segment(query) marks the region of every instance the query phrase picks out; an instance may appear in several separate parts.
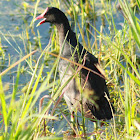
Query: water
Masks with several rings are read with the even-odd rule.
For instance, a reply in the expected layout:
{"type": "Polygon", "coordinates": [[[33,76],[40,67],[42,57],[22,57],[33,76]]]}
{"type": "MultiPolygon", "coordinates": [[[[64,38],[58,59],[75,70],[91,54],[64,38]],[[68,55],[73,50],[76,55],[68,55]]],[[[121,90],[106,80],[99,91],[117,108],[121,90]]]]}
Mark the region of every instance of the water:
{"type": "MultiPolygon", "coordinates": [[[[5,54],[5,58],[3,61],[2,59],[4,67],[0,67],[0,72],[1,72],[8,67],[9,63],[12,64],[17,61],[21,58],[26,54],[28,54],[27,50],[25,48],[27,44],[26,35],[26,25],[29,28],[30,23],[32,19],[32,16],[28,13],[24,11],[23,7],[22,0],[15,0],[9,1],[1,0],[0,3],[0,17],[1,15],[0,24],[0,33],[1,43],[4,48],[2,48],[6,51],[5,54]],[[17,53],[20,52],[20,48],[23,52],[21,56],[17,53]],[[10,56],[10,61],[9,59],[10,56]]],[[[7,73],[9,74],[4,75],[2,79],[4,83],[8,83],[7,82],[12,86],[13,81],[17,80],[16,79],[16,75],[17,67],[16,65],[10,72],[7,73]],[[15,77],[14,79],[12,78],[15,77]]],[[[31,77],[29,74],[25,73],[24,73],[20,75],[19,85],[20,84],[25,84],[29,81],[31,77]]],[[[44,38],[46,43],[41,43],[44,44],[43,49],[44,49],[47,43],[49,38],[49,33],[47,38],[47,34],[45,34],[49,29],[44,32],[43,31],[44,26],[38,28],[40,31],[42,36],[41,40],[44,38]]],[[[29,39],[32,43],[33,41],[33,47],[35,43],[35,36],[31,33],[31,29],[29,29],[29,39]]],[[[36,2],[30,1],[29,4],[34,5],[35,3],[36,2]]],[[[22,66],[23,64],[26,68],[26,62],[22,62],[22,66]]],[[[12,87],[10,91],[10,88],[7,92],[11,93],[12,89],[12,87]]],[[[37,34],[37,28],[34,29],[35,33],[37,34]]],[[[31,12],[35,11],[33,10],[35,9],[31,8],[31,12]]],[[[38,55],[36,52],[36,56],[39,56],[39,52],[38,55]]]]}

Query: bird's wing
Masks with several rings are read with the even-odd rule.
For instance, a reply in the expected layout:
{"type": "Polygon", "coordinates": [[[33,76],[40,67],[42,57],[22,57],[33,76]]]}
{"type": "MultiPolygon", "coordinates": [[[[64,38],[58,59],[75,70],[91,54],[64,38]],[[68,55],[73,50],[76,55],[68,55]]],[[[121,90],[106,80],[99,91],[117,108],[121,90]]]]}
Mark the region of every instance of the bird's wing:
{"type": "Polygon", "coordinates": [[[98,70],[103,77],[105,77],[105,72],[101,67],[99,63],[97,58],[93,55],[91,53],[87,52],[86,56],[86,60],[89,61],[90,65],[94,65],[98,70]]]}

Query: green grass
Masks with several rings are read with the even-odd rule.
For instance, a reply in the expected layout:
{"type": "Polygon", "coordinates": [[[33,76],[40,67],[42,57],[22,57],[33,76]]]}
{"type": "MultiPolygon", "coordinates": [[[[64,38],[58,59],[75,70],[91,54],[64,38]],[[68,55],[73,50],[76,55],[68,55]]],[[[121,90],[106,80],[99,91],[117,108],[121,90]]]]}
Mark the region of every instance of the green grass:
{"type": "MultiPolygon", "coordinates": [[[[54,0],[47,2],[47,5],[59,7],[69,16],[72,24],[78,38],[81,37],[81,42],[85,47],[89,51],[97,57],[105,70],[107,82],[111,98],[111,102],[114,104],[116,112],[112,120],[103,127],[98,127],[91,132],[87,131],[86,123],[84,119],[79,123],[84,126],[79,129],[74,129],[69,119],[70,114],[67,108],[67,106],[62,97],[63,97],[62,89],[68,84],[69,84],[72,78],[76,78],[77,73],[74,74],[64,85],[60,86],[60,81],[58,77],[58,65],[59,59],[64,59],[59,57],[59,50],[57,32],[55,27],[50,29],[50,31],[45,33],[51,35],[51,42],[46,42],[46,48],[42,50],[41,34],[38,29],[37,33],[34,32],[35,26],[32,19],[30,23],[26,21],[24,16],[22,17],[25,24],[25,29],[23,33],[17,37],[12,34],[6,35],[1,32],[2,38],[8,42],[9,46],[14,49],[19,57],[16,62],[12,60],[10,55],[6,58],[6,53],[2,45],[2,39],[0,41],[0,65],[2,69],[6,59],[8,62],[8,68],[4,70],[0,73],[0,118],[1,116],[0,125],[1,123],[0,136],[1,139],[49,139],[61,139],[71,137],[67,135],[72,130],[82,139],[82,134],[86,133],[88,134],[87,139],[126,139],[140,139],[140,63],[140,59],[137,54],[140,49],[140,20],[135,15],[136,9],[140,10],[140,4],[138,0],[133,4],[138,6],[131,7],[130,3],[124,0],[119,0],[122,14],[124,15],[124,22],[121,30],[117,29],[114,16],[118,11],[114,5],[111,5],[111,1],[86,1],[85,3],[81,0],[77,3],[71,0],[63,1],[54,0]],[[25,75],[29,75],[30,79],[26,85],[21,85],[20,81],[23,74],[25,75]],[[13,81],[12,86],[8,87],[8,83],[3,82],[4,77],[9,75],[12,77],[13,81]],[[20,38],[24,45],[24,54],[16,39],[20,38]],[[101,17],[101,23],[100,30],[97,30],[96,19],[101,17]],[[109,34],[103,31],[105,30],[104,21],[109,25],[109,34]],[[37,105],[39,98],[44,92],[47,95],[41,98],[39,105],[39,112],[37,109],[37,105]],[[50,126],[60,121],[60,125],[57,129],[50,126]],[[11,42],[8,37],[9,35],[18,47],[18,50],[11,42]],[[67,131],[64,133],[61,132],[67,127],[67,131]],[[34,42],[29,41],[34,36],[34,42]],[[65,119],[68,124],[62,124],[65,119]],[[11,94],[6,94],[8,90],[11,94]],[[11,76],[13,71],[15,75],[11,76]],[[64,6],[60,6],[62,2],[64,6]],[[92,41],[93,37],[96,41],[92,41]]],[[[46,2],[44,2],[37,0],[33,6],[27,3],[23,4],[22,14],[29,15],[34,19],[37,13],[41,13],[46,8],[41,8],[39,5],[46,2]]]]}

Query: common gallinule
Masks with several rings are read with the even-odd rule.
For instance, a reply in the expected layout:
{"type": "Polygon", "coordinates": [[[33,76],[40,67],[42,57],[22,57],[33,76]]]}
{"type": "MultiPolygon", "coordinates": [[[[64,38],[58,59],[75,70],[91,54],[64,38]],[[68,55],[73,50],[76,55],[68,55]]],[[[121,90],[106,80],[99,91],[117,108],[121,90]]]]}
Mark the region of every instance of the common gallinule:
{"type": "Polygon", "coordinates": [[[81,105],[82,103],[83,107],[84,116],[91,119],[97,119],[102,120],[111,119],[113,115],[114,108],[112,104],[110,103],[109,102],[109,94],[104,77],[104,76],[100,69],[98,69],[99,65],[98,60],[95,56],[88,52],[78,41],[74,32],[72,31],[67,18],[64,13],[60,10],[54,7],[48,7],[40,16],[36,17],[36,20],[44,18],[43,19],[43,20],[39,22],[38,26],[46,22],[48,22],[53,24],[57,27],[58,35],[59,33],[59,38],[60,50],[61,56],[80,64],[89,69],[82,68],[84,67],[79,68],[77,65],[63,59],[60,60],[59,65],[59,73],[62,85],[73,75],[77,72],[77,76],[70,81],[70,84],[63,89],[64,93],[64,97],[67,104],[72,114],[76,109],[81,112],[81,105]],[[79,79],[79,83],[77,79],[77,77],[79,79]],[[78,86],[81,85],[81,87],[78,86]]]}

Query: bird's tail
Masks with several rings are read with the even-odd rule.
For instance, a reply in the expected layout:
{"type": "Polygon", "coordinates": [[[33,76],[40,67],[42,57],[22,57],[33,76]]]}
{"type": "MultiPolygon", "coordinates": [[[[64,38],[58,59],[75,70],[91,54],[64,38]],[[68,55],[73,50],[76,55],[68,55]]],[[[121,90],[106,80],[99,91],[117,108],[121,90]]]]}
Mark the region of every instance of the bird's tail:
{"type": "Polygon", "coordinates": [[[101,97],[100,99],[96,101],[96,103],[98,107],[94,106],[96,105],[87,104],[88,108],[89,108],[93,115],[94,116],[96,116],[94,117],[100,120],[108,120],[112,118],[113,117],[113,113],[115,113],[115,111],[113,105],[108,101],[110,100],[105,97],[101,97]]]}

